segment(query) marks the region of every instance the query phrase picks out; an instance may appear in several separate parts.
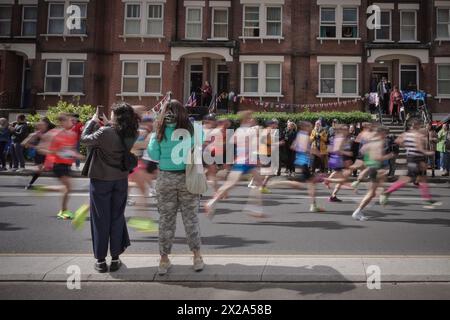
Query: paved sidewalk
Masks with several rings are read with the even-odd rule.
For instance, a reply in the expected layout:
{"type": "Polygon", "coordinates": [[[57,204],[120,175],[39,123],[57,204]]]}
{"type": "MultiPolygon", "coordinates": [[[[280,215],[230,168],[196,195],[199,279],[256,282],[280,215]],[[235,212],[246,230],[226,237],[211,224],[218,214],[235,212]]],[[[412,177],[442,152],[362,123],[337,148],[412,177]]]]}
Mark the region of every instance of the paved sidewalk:
{"type": "Polygon", "coordinates": [[[288,256],[240,255],[211,255],[203,256],[207,267],[201,272],[197,273],[192,270],[192,257],[180,255],[172,257],[173,269],[165,276],[157,276],[158,256],[154,255],[125,255],[121,258],[124,264],[119,272],[100,274],[93,269],[94,259],[88,255],[0,255],[0,282],[38,281],[39,282],[65,281],[69,278],[68,267],[77,265],[81,271],[81,280],[88,282],[109,282],[122,281],[131,282],[135,281],[144,282],[289,282],[293,283],[314,282],[366,282],[372,271],[368,271],[369,266],[377,266],[381,269],[381,282],[450,282],[450,256],[314,256],[292,255],[288,256]]]}

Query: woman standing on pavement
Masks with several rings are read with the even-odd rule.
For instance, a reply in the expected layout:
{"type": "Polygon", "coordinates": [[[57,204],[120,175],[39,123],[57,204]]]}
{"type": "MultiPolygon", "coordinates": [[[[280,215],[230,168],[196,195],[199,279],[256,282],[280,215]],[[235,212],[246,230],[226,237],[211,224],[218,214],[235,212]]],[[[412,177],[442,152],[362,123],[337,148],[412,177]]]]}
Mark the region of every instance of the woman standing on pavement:
{"type": "Polygon", "coordinates": [[[155,161],[159,161],[159,173],[156,185],[158,209],[160,215],[159,238],[159,247],[161,258],[158,271],[159,275],[165,275],[171,266],[171,263],[168,256],[171,252],[176,228],[176,223],[177,211],[180,209],[184,225],[188,244],[190,249],[194,254],[193,265],[195,271],[200,271],[205,267],[200,252],[201,241],[198,214],[198,195],[192,194],[187,190],[186,183],[186,160],[176,164],[172,156],[172,151],[176,150],[176,154],[182,158],[186,159],[187,155],[183,150],[180,154],[179,144],[184,142],[181,140],[172,138],[174,133],[178,129],[186,130],[190,133],[191,139],[191,147],[193,144],[193,137],[194,131],[185,108],[176,100],[170,100],[163,109],[157,122],[156,132],[152,134],[148,148],[148,152],[151,158],[155,161]]]}
{"type": "Polygon", "coordinates": [[[7,170],[6,163],[6,151],[11,141],[11,134],[9,128],[9,124],[6,118],[0,118],[0,162],[1,168],[0,166],[0,171],[5,171],[7,170]]]}
{"type": "Polygon", "coordinates": [[[449,176],[450,164],[450,159],[449,155],[450,151],[446,146],[446,141],[450,139],[449,129],[449,125],[450,124],[446,123],[439,132],[438,135],[437,149],[440,153],[440,164],[441,170],[443,170],[444,171],[442,175],[443,176],[449,176]]]}
{"type": "Polygon", "coordinates": [[[81,137],[81,143],[89,148],[90,152],[83,171],[83,175],[87,174],[90,179],[90,213],[94,255],[97,260],[94,268],[101,273],[107,272],[106,258],[108,251],[108,244],[112,259],[109,272],[117,271],[121,265],[119,257],[130,244],[124,213],[128,194],[128,180],[129,168],[124,167],[124,159],[128,154],[137,137],[139,124],[139,117],[134,111],[132,107],[126,103],[120,102],[112,107],[111,122],[97,130],[100,121],[98,111],[86,125],[81,137]]]}

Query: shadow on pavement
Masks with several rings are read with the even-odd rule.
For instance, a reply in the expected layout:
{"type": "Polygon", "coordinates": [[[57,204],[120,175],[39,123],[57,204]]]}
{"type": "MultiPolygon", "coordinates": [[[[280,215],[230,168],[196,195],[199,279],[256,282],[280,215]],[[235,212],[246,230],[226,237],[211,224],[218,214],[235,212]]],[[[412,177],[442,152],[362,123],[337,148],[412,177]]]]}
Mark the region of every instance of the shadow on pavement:
{"type": "Polygon", "coordinates": [[[332,267],[321,265],[294,267],[282,266],[272,266],[232,264],[221,265],[207,264],[202,272],[194,272],[190,265],[173,265],[168,274],[164,276],[157,275],[157,267],[129,268],[124,263],[119,271],[109,274],[112,278],[125,281],[130,281],[130,279],[135,279],[136,275],[141,276],[156,274],[154,282],[160,283],[166,285],[180,286],[193,289],[212,288],[220,290],[248,292],[256,292],[262,289],[283,289],[293,291],[297,291],[299,295],[316,294],[327,294],[347,292],[355,289],[356,285],[354,284],[341,273],[332,267]],[[259,275],[265,266],[263,279],[251,280],[250,276],[259,275]],[[317,282],[330,283],[339,283],[339,286],[317,286],[317,282]],[[230,280],[226,280],[226,273],[231,275],[230,280]],[[324,280],[317,281],[318,277],[324,280]],[[311,285],[304,285],[309,282],[311,285]]]}
{"type": "MultiPolygon", "coordinates": [[[[202,245],[210,246],[214,246],[218,249],[227,249],[240,247],[244,247],[254,245],[271,243],[271,241],[261,240],[248,240],[244,238],[224,235],[219,235],[215,236],[202,236],[202,245]]],[[[158,236],[150,236],[143,239],[133,239],[132,242],[138,242],[158,243],[158,236]]],[[[181,244],[186,245],[187,241],[185,237],[175,237],[173,244],[181,244]]]]}

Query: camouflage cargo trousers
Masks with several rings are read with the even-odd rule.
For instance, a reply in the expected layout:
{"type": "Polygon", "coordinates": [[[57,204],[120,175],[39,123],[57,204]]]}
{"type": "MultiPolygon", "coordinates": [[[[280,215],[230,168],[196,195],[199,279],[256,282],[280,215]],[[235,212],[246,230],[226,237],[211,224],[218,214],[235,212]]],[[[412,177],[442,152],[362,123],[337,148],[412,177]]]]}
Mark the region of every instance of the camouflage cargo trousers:
{"type": "Polygon", "coordinates": [[[201,244],[201,240],[198,213],[198,196],[188,192],[186,188],[186,174],[177,172],[159,171],[156,184],[157,198],[157,205],[160,216],[159,225],[159,246],[160,254],[170,254],[172,247],[176,229],[176,221],[178,209],[180,210],[185,230],[188,245],[191,251],[200,249],[201,244]]]}

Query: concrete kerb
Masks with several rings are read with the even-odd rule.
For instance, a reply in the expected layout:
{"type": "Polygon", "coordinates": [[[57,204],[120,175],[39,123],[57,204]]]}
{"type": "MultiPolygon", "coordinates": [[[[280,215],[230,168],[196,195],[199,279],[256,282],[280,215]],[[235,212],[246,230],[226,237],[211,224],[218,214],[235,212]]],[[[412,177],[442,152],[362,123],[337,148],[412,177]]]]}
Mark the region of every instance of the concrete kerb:
{"type": "Polygon", "coordinates": [[[368,266],[375,266],[380,269],[380,282],[450,282],[450,257],[446,256],[302,256],[288,256],[208,255],[204,257],[206,268],[201,272],[195,272],[192,268],[192,260],[191,256],[176,255],[171,258],[173,266],[167,275],[161,276],[157,275],[158,255],[126,255],[122,256],[123,266],[118,272],[100,274],[93,269],[94,259],[88,255],[61,256],[57,255],[0,255],[0,282],[66,282],[71,274],[68,268],[73,265],[80,269],[80,282],[241,282],[267,282],[310,283],[314,282],[363,283],[368,282],[368,266]]]}

